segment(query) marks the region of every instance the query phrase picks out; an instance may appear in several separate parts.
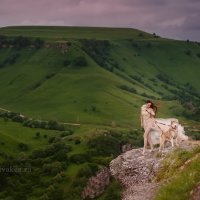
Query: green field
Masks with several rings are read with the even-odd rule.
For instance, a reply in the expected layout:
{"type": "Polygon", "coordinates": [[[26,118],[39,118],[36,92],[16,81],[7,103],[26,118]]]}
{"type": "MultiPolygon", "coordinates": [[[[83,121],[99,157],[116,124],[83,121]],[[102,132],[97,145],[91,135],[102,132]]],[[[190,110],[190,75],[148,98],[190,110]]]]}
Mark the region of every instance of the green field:
{"type": "MultiPolygon", "coordinates": [[[[0,155],[0,162],[7,162],[8,157],[12,155],[13,163],[17,163],[18,158],[25,156],[27,164],[32,166],[35,171],[32,175],[24,175],[20,180],[21,188],[11,189],[11,184],[19,184],[10,177],[4,189],[0,191],[0,199],[13,192],[9,199],[20,199],[27,186],[33,184],[35,188],[27,193],[29,196],[23,199],[53,199],[57,194],[57,199],[80,199],[80,192],[88,177],[79,177],[82,170],[93,170],[88,168],[86,164],[107,165],[110,160],[119,153],[120,144],[130,143],[136,146],[142,146],[142,133],[139,120],[140,106],[148,99],[152,99],[158,107],[158,117],[168,118],[175,117],[179,119],[182,124],[187,125],[187,133],[198,138],[200,130],[199,124],[200,90],[200,44],[195,42],[171,40],[164,38],[135,29],[84,27],[52,27],[29,26],[25,27],[10,27],[0,28],[0,107],[36,120],[52,120],[63,123],[72,123],[73,133],[69,135],[65,135],[68,130],[64,131],[25,127],[23,122],[14,122],[13,118],[0,117],[0,152],[4,154],[0,155]],[[62,181],[52,185],[52,181],[55,174],[48,171],[50,167],[59,169],[62,164],[62,169],[57,175],[57,179],[62,171],[65,175],[62,181]],[[39,187],[33,176],[40,176],[39,187]],[[23,185],[23,179],[34,180],[23,185]],[[95,148],[90,145],[91,140],[96,144],[95,148]],[[73,156],[79,156],[80,164],[73,156]],[[81,125],[77,127],[73,126],[74,122],[81,125]],[[66,152],[62,152],[62,148],[67,148],[66,152]],[[44,187],[50,187],[47,192],[44,187]],[[52,155],[47,154],[51,149],[52,155]],[[117,147],[112,149],[109,145],[117,147]],[[99,143],[94,139],[99,138],[99,143]],[[36,163],[42,162],[41,166],[36,163]],[[50,175],[45,173],[46,169],[50,175]],[[43,195],[47,194],[48,198],[43,195]]],[[[101,198],[105,199],[112,193],[110,188],[119,188],[114,181],[101,198]]]]}

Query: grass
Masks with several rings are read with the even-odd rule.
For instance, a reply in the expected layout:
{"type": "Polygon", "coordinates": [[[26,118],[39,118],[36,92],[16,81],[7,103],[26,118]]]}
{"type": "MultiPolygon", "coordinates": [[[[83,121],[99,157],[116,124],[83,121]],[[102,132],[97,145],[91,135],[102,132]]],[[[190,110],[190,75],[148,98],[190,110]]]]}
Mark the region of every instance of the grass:
{"type": "MultiPolygon", "coordinates": [[[[177,86],[182,87],[188,82],[200,93],[199,70],[200,59],[196,55],[200,52],[200,48],[198,44],[159,38],[155,38],[150,34],[135,29],[84,27],[46,27],[35,26],[31,27],[10,27],[0,28],[0,35],[5,35],[12,37],[20,35],[33,38],[39,37],[47,42],[61,43],[66,46],[68,41],[72,43],[67,48],[67,52],[63,53],[61,48],[44,48],[36,49],[28,47],[20,49],[10,48],[0,48],[0,64],[14,55],[19,55],[13,64],[6,64],[0,68],[0,107],[16,112],[35,119],[50,120],[65,122],[80,123],[80,127],[75,130],[74,134],[65,138],[64,142],[72,146],[72,151],[68,155],[84,153],[88,150],[87,141],[104,133],[104,131],[111,130],[118,132],[123,136],[140,127],[139,117],[140,107],[149,96],[153,96],[158,107],[158,117],[166,118],[171,117],[178,117],[179,121],[186,123],[190,126],[196,126],[197,122],[185,118],[181,115],[184,108],[177,100],[163,100],[160,91],[166,96],[170,96],[174,94],[163,87],[164,82],[158,79],[157,75],[161,73],[170,79],[176,85],[168,85],[169,89],[178,90],[177,86]],[[95,61],[94,57],[82,49],[80,39],[88,39],[109,40],[109,52],[104,61],[112,70],[108,70],[101,64],[95,61]],[[81,56],[87,60],[87,67],[78,67],[73,64],[74,59],[81,56]],[[121,89],[121,85],[136,89],[136,93],[121,89]],[[69,67],[63,64],[66,60],[70,61],[69,67]],[[185,50],[190,50],[191,54],[186,56],[185,50]],[[76,139],[80,140],[81,144],[75,144],[76,139]],[[140,77],[141,81],[134,79],[135,76],[140,77]]],[[[17,158],[21,153],[18,143],[26,143],[29,147],[26,153],[30,155],[33,150],[44,148],[49,145],[48,138],[61,134],[59,132],[41,129],[32,129],[10,121],[6,122],[0,118],[0,151],[17,158]],[[35,139],[35,133],[39,131],[41,138],[35,139]],[[42,136],[47,134],[47,139],[42,136]]],[[[171,162],[165,163],[163,170],[172,168],[165,173],[161,170],[158,180],[173,176],[178,167],[182,165],[186,160],[193,156],[193,154],[179,152],[168,160],[176,159],[173,166],[171,162]]],[[[70,181],[66,180],[63,184],[64,191],[69,192],[71,182],[76,179],[77,172],[85,163],[79,165],[71,164],[65,172],[70,181]]],[[[102,200],[110,198],[109,194],[114,195],[112,191],[120,191],[119,186],[112,182],[104,194],[98,199],[102,200]]],[[[92,157],[92,162],[107,164],[111,157],[97,157],[92,157]]],[[[101,52],[97,55],[101,58],[104,52],[101,52]]],[[[115,199],[120,197],[119,192],[115,199]]],[[[195,166],[191,170],[196,170],[195,166]]]]}
{"type": "Polygon", "coordinates": [[[155,197],[154,200],[169,200],[173,198],[175,200],[185,200],[189,199],[189,196],[191,191],[195,185],[196,184],[200,181],[200,157],[199,152],[197,156],[197,157],[188,164],[184,169],[185,170],[178,170],[177,172],[177,168],[170,167],[170,171],[174,169],[174,173],[172,177],[160,188],[155,197]]]}
{"type": "Polygon", "coordinates": [[[128,28],[115,28],[85,27],[72,27],[50,26],[45,26],[47,27],[41,26],[18,26],[16,27],[5,27],[0,29],[0,34],[3,34],[9,36],[17,36],[21,35],[29,37],[38,37],[50,40],[58,40],[79,39],[84,38],[84,39],[88,38],[105,39],[116,39],[133,38],[138,37],[139,39],[139,33],[143,33],[143,37],[147,38],[152,37],[153,39],[152,35],[139,30],[128,28]]]}
{"type": "Polygon", "coordinates": [[[32,151],[41,147],[44,146],[48,145],[48,138],[52,136],[56,136],[60,133],[57,131],[53,131],[41,129],[35,129],[37,128],[31,129],[32,128],[23,127],[21,124],[12,122],[5,122],[1,117],[0,120],[0,127],[1,125],[0,134],[0,140],[1,142],[0,147],[0,151],[1,151],[9,155],[16,156],[17,156],[22,152],[19,148],[19,143],[24,143],[28,145],[28,150],[23,153],[25,153],[29,155],[32,151]],[[37,132],[41,133],[40,134],[40,138],[36,139],[35,137],[37,132]],[[44,135],[47,135],[47,138],[44,138],[44,135]]]}

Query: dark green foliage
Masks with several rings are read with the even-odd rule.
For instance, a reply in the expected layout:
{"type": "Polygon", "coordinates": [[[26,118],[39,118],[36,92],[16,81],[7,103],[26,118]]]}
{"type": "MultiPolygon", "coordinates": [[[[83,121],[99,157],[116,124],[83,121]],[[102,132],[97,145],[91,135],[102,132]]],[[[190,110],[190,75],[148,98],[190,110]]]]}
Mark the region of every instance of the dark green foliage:
{"type": "Polygon", "coordinates": [[[191,54],[191,50],[185,50],[185,54],[189,56],[191,56],[192,52],[191,54]]]}
{"type": "Polygon", "coordinates": [[[110,184],[102,196],[103,197],[98,198],[97,200],[99,199],[104,200],[120,200],[122,199],[121,194],[122,196],[122,188],[119,182],[115,181],[116,180],[111,180],[111,183],[110,184]]]}
{"type": "Polygon", "coordinates": [[[45,149],[41,150],[34,151],[32,155],[23,158],[23,160],[15,158],[16,159],[7,159],[1,164],[1,168],[13,170],[9,172],[0,173],[0,193],[3,192],[6,197],[10,197],[10,199],[26,199],[34,194],[39,199],[43,194],[39,193],[35,193],[35,188],[39,187],[42,191],[46,191],[50,199],[63,199],[63,191],[60,185],[58,185],[62,183],[63,177],[61,171],[67,170],[68,162],[68,158],[66,154],[66,150],[68,149],[66,145],[62,143],[56,143],[45,149]],[[47,175],[50,177],[55,176],[60,180],[55,183],[55,179],[48,181],[47,180],[45,184],[44,181],[47,175]],[[51,183],[53,181],[54,184],[52,186],[51,183]],[[60,178],[58,176],[59,174],[60,178]]]}
{"type": "Polygon", "coordinates": [[[8,47],[11,46],[16,47],[14,48],[20,49],[31,46],[31,45],[38,49],[42,47],[44,43],[44,40],[43,40],[39,38],[34,39],[34,40],[27,37],[21,36],[13,37],[13,38],[5,36],[2,36],[1,34],[0,39],[0,45],[8,47]]]}
{"type": "Polygon", "coordinates": [[[139,94],[144,97],[152,99],[156,99],[154,96],[150,95],[149,95],[144,92],[144,93],[139,94]]]}
{"type": "Polygon", "coordinates": [[[95,112],[97,111],[97,107],[93,105],[92,104],[91,109],[94,113],[95,112]]]}
{"type": "Polygon", "coordinates": [[[19,145],[18,145],[20,150],[25,151],[29,150],[28,149],[28,145],[24,143],[19,143],[19,145]]]}
{"type": "Polygon", "coordinates": [[[81,153],[83,154],[75,154],[71,155],[70,160],[72,162],[76,164],[80,164],[85,162],[89,162],[90,160],[90,156],[87,154],[81,153]]]}
{"type": "Polygon", "coordinates": [[[35,137],[36,139],[40,138],[40,132],[36,132],[35,137]]]}
{"type": "Polygon", "coordinates": [[[94,176],[98,169],[98,165],[93,163],[89,163],[85,164],[79,171],[78,170],[77,177],[88,177],[86,178],[93,176],[94,176]]]}
{"type": "Polygon", "coordinates": [[[131,78],[141,83],[142,84],[144,84],[144,82],[141,76],[134,75],[130,75],[131,78]]]}
{"type": "Polygon", "coordinates": [[[27,38],[22,36],[19,36],[17,37],[12,40],[11,39],[11,44],[20,49],[31,45],[31,40],[27,38]]]}
{"type": "Polygon", "coordinates": [[[64,150],[65,154],[66,153],[70,152],[72,149],[72,147],[61,142],[57,142],[59,143],[55,143],[53,144],[49,147],[43,150],[34,150],[31,156],[31,157],[35,159],[38,158],[43,158],[51,156],[57,153],[61,150],[62,150],[62,155],[64,150]]]}
{"type": "Polygon", "coordinates": [[[138,35],[139,37],[143,37],[144,36],[142,32],[141,31],[138,35]]]}
{"type": "Polygon", "coordinates": [[[64,66],[69,66],[71,63],[72,62],[68,59],[65,59],[63,63],[64,66]]]}
{"type": "Polygon", "coordinates": [[[121,89],[132,93],[137,94],[137,90],[135,88],[126,86],[127,85],[122,85],[118,87],[121,89]]]}
{"type": "Polygon", "coordinates": [[[55,76],[56,74],[57,73],[53,72],[49,74],[47,74],[45,78],[48,79],[49,79],[55,76]]]}
{"type": "Polygon", "coordinates": [[[65,130],[64,126],[57,122],[58,121],[51,120],[49,121],[48,122],[48,128],[53,130],[57,130],[64,131],[65,130]]]}
{"type": "Polygon", "coordinates": [[[73,134],[73,131],[72,130],[68,130],[63,132],[60,134],[60,137],[64,137],[69,136],[73,134]]]}
{"type": "Polygon", "coordinates": [[[85,52],[93,58],[96,62],[98,64],[102,67],[106,68],[106,69],[110,70],[112,69],[107,66],[109,52],[110,48],[110,42],[107,40],[91,40],[83,39],[85,40],[80,40],[81,44],[82,42],[82,47],[85,52]]]}
{"type": "Polygon", "coordinates": [[[20,54],[18,53],[14,53],[12,54],[7,58],[5,59],[0,62],[0,68],[2,68],[8,65],[12,65],[15,64],[15,63],[20,56],[20,54]]]}
{"type": "MultiPolygon", "coordinates": [[[[33,128],[39,128],[55,130],[61,131],[65,131],[65,129],[64,125],[54,120],[46,121],[36,120],[24,117],[24,116],[19,113],[11,112],[2,112],[4,113],[0,113],[0,117],[4,118],[12,119],[12,121],[19,122],[23,124],[25,126],[33,128]]],[[[71,131],[71,129],[68,130],[71,131]]]]}
{"type": "Polygon", "coordinates": [[[77,57],[74,59],[72,64],[75,66],[80,67],[84,67],[88,65],[87,60],[84,58],[86,57],[80,56],[78,57],[77,57]]]}
{"type": "Polygon", "coordinates": [[[57,161],[54,161],[56,162],[44,164],[42,167],[44,173],[50,174],[51,175],[55,175],[61,171],[63,170],[63,166],[61,162],[57,161]]]}
{"type": "Polygon", "coordinates": [[[148,41],[147,46],[148,48],[152,47],[151,43],[149,42],[148,41]]]}
{"type": "Polygon", "coordinates": [[[160,73],[156,75],[156,78],[165,83],[173,86],[175,85],[175,82],[169,78],[166,74],[162,73],[160,73]]]}
{"type": "Polygon", "coordinates": [[[39,38],[36,38],[33,43],[35,47],[35,48],[39,49],[43,46],[44,42],[44,41],[39,38]]]}
{"type": "Polygon", "coordinates": [[[81,143],[81,140],[79,139],[75,139],[75,142],[74,142],[76,145],[81,143]]]}
{"type": "Polygon", "coordinates": [[[120,141],[114,137],[109,135],[101,135],[103,136],[99,136],[93,139],[88,142],[89,147],[95,150],[96,151],[96,155],[107,156],[112,156],[110,155],[116,156],[120,154],[120,141]]]}

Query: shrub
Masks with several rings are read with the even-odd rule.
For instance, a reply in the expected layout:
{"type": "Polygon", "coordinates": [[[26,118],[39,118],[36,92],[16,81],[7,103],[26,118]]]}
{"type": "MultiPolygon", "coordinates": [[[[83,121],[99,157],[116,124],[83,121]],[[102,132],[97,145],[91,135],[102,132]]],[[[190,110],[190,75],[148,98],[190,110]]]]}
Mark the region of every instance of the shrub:
{"type": "Polygon", "coordinates": [[[86,61],[85,57],[81,56],[77,57],[73,60],[73,65],[77,66],[84,67],[88,65],[87,60],[86,61]]]}
{"type": "Polygon", "coordinates": [[[185,54],[189,56],[191,56],[191,50],[185,50],[185,54]]]}
{"type": "Polygon", "coordinates": [[[85,165],[78,171],[77,176],[78,177],[89,177],[95,175],[95,173],[96,173],[98,169],[98,165],[96,164],[90,163],[85,165]]]}
{"type": "Polygon", "coordinates": [[[141,31],[138,35],[139,37],[143,37],[144,36],[142,32],[141,31]]]}
{"type": "Polygon", "coordinates": [[[40,138],[40,132],[36,132],[35,136],[36,138],[40,138]]]}
{"type": "Polygon", "coordinates": [[[118,87],[121,89],[132,93],[137,94],[137,90],[135,88],[131,87],[131,88],[125,85],[122,85],[118,87]]]}
{"type": "Polygon", "coordinates": [[[114,137],[109,135],[101,135],[103,136],[99,136],[93,139],[88,142],[88,146],[96,151],[96,155],[106,156],[110,156],[111,155],[116,156],[120,154],[120,141],[114,137]]]}
{"type": "Polygon", "coordinates": [[[43,46],[44,42],[44,41],[39,38],[36,38],[33,43],[35,46],[35,48],[39,49],[43,46]]]}
{"type": "Polygon", "coordinates": [[[72,62],[68,59],[65,59],[63,63],[64,66],[69,66],[71,63],[72,62]]]}
{"type": "Polygon", "coordinates": [[[23,151],[27,151],[28,149],[28,145],[24,143],[20,142],[18,145],[21,151],[22,150],[23,151]]]}
{"type": "Polygon", "coordinates": [[[81,143],[80,139],[76,139],[74,143],[76,144],[76,145],[81,143]]]}
{"type": "Polygon", "coordinates": [[[71,154],[70,161],[76,164],[80,164],[85,162],[90,161],[90,156],[86,154],[73,154],[72,156],[71,154]]]}
{"type": "Polygon", "coordinates": [[[60,137],[64,137],[69,136],[73,134],[73,131],[67,130],[69,131],[65,131],[60,134],[60,137]]]}
{"type": "Polygon", "coordinates": [[[48,79],[49,79],[56,75],[56,73],[54,72],[49,73],[51,74],[47,74],[45,78],[48,79]]]}

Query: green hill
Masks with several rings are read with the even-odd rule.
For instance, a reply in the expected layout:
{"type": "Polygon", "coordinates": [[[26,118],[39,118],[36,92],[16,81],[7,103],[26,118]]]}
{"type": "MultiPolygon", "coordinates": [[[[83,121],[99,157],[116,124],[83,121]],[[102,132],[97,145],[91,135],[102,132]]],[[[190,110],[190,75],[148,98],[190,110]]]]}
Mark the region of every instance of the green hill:
{"type": "Polygon", "coordinates": [[[0,97],[0,104],[2,107],[34,117],[39,118],[53,119],[64,121],[86,123],[105,124],[110,125],[111,122],[122,124],[137,125],[138,108],[146,98],[155,98],[159,100],[160,107],[160,111],[164,117],[170,116],[169,107],[176,104],[175,102],[165,101],[171,99],[175,100],[178,98],[173,98],[174,91],[180,91],[180,87],[185,93],[187,83],[190,83],[189,87],[199,92],[199,80],[198,75],[200,71],[199,66],[200,60],[199,56],[200,48],[198,44],[194,43],[162,39],[149,34],[144,34],[140,31],[129,29],[83,28],[83,33],[87,32],[87,37],[92,40],[77,40],[86,36],[81,33],[82,28],[48,27],[10,27],[0,29],[0,34],[26,36],[30,32],[36,36],[41,29],[41,38],[49,31],[49,37],[59,39],[66,39],[67,41],[51,43],[39,49],[34,48],[27,45],[23,48],[0,48],[1,67],[0,72],[2,77],[0,81],[1,92],[0,97]],[[87,66],[82,67],[75,63],[77,58],[82,56],[86,59],[87,66]],[[64,34],[66,38],[61,38],[60,35],[53,35],[55,30],[60,33],[64,34]],[[103,35],[107,39],[112,36],[109,40],[95,40],[92,38],[103,39],[103,35]],[[8,60],[15,56],[14,62],[8,60]],[[64,53],[62,48],[66,49],[64,53]]]}
{"type": "MultiPolygon", "coordinates": [[[[43,195],[45,191],[49,199],[55,199],[55,195],[63,196],[68,199],[79,199],[78,195],[83,187],[88,177],[81,176],[82,171],[86,170],[89,175],[95,174],[96,166],[107,165],[113,157],[120,153],[120,145],[130,143],[136,146],[142,146],[142,132],[139,128],[139,117],[140,107],[146,99],[152,99],[158,107],[158,117],[177,117],[184,125],[188,126],[187,133],[199,139],[199,131],[200,83],[199,79],[200,67],[200,44],[195,42],[171,40],[167,39],[135,29],[110,28],[70,27],[44,27],[34,26],[30,27],[10,27],[0,28],[0,109],[1,113],[0,124],[1,155],[0,160],[7,167],[11,159],[13,165],[18,165],[20,159],[24,158],[26,165],[33,168],[34,174],[25,174],[19,179],[20,185],[15,189],[11,189],[12,184],[18,184],[14,175],[12,179],[8,174],[8,179],[1,177],[5,181],[4,186],[5,192],[0,191],[0,199],[12,192],[14,199],[22,199],[23,191],[27,191],[27,199],[48,198],[43,195]],[[63,127],[59,123],[73,123],[69,127],[65,126],[62,130],[54,126],[63,127]],[[53,184],[54,176],[61,177],[62,181],[53,184]],[[34,185],[35,189],[27,190],[29,185],[34,185]],[[38,184],[34,177],[41,177],[38,184]],[[9,114],[2,109],[6,109],[13,112],[9,114]],[[25,116],[23,119],[19,118],[20,113],[25,116]],[[80,126],[72,126],[77,122],[80,126]],[[23,183],[25,178],[29,182],[23,183]],[[53,171],[54,167],[59,171],[53,171]]],[[[115,187],[113,181],[110,188],[115,187]]],[[[111,192],[108,187],[107,193],[111,192]]]]}

